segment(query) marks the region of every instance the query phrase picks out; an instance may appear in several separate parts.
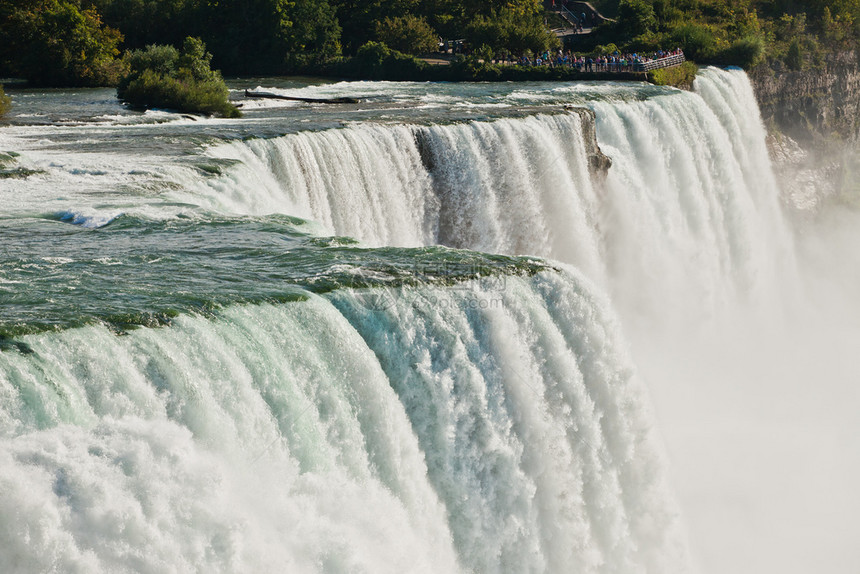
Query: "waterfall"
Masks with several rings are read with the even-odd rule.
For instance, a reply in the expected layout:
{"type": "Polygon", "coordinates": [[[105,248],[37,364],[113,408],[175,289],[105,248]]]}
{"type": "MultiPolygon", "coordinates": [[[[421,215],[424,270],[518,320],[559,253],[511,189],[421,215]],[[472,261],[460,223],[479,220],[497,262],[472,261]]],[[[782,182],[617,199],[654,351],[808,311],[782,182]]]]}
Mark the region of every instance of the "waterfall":
{"type": "Polygon", "coordinates": [[[851,483],[858,467],[838,446],[852,430],[852,388],[838,368],[857,338],[855,324],[833,332],[831,318],[854,319],[852,271],[835,287],[830,269],[851,261],[854,232],[806,247],[820,254],[818,291],[839,293],[831,309],[812,297],[798,306],[794,240],[785,223],[752,88],[742,71],[700,70],[693,92],[633,84],[605,85],[583,97],[577,87],[467,88],[461,100],[488,106],[459,121],[459,109],[412,109],[415,100],[374,102],[350,120],[312,107],[233,120],[203,120],[174,125],[13,126],[0,137],[1,150],[31,174],[5,180],[0,277],[0,515],[0,570],[20,572],[251,572],[672,573],[693,571],[676,497],[681,501],[703,561],[721,572],[743,561],[749,571],[792,562],[790,553],[773,560],[785,539],[800,547],[812,528],[840,543],[851,538],[846,518],[835,528],[793,501],[830,511],[848,490],[792,471],[795,459],[851,483]],[[803,308],[805,315],[779,323],[758,317],[784,307],[803,308]],[[674,467],[666,465],[649,396],[655,401],[674,467]],[[295,131],[294,119],[327,129],[295,131]],[[544,103],[501,111],[519,101],[544,103]]]}
{"type": "Polygon", "coordinates": [[[701,72],[694,93],[675,91],[637,101],[596,101],[589,104],[595,113],[598,144],[613,161],[607,177],[590,173],[584,126],[592,117],[572,112],[428,126],[365,124],[340,129],[225,144],[209,151],[215,157],[240,162],[226,191],[200,192],[210,207],[237,213],[283,212],[320,222],[329,232],[355,237],[369,245],[446,245],[495,253],[539,255],[573,264],[613,293],[625,309],[655,309],[675,305],[679,316],[714,313],[735,300],[767,301],[767,291],[793,268],[791,242],[781,216],[778,191],[765,147],[765,133],[748,79],[742,72],[708,69],[701,72]]]}
{"type": "Polygon", "coordinates": [[[677,572],[685,569],[684,538],[666,486],[649,410],[606,303],[576,272],[546,272],[527,278],[511,277],[450,288],[345,289],[283,305],[231,306],[214,318],[180,316],[171,327],[137,329],[120,338],[100,325],[24,337],[33,354],[0,353],[0,509],[16,519],[0,523],[3,571],[162,572],[166,570],[341,572],[677,572]]]}

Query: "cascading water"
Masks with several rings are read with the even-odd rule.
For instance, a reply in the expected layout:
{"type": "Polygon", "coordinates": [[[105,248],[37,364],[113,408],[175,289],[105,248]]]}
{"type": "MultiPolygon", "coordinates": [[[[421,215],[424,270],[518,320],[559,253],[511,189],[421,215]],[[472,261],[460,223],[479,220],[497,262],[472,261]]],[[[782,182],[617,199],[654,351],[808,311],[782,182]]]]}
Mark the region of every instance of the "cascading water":
{"type": "Polygon", "coordinates": [[[342,129],[230,144],[209,150],[213,157],[240,161],[230,193],[201,191],[211,207],[239,213],[285,212],[321,222],[332,232],[355,237],[371,245],[446,245],[497,253],[540,255],[572,263],[612,291],[627,310],[676,308],[678,316],[709,315],[738,298],[766,302],[768,292],[793,266],[790,243],[778,205],[778,192],[764,144],[765,134],[750,85],[743,72],[704,70],[696,84],[696,93],[674,92],[640,101],[594,101],[587,104],[595,110],[598,142],[614,162],[605,181],[589,172],[588,143],[583,136],[583,115],[576,112],[430,126],[358,125],[342,129]]]}
{"type": "Polygon", "coordinates": [[[683,540],[667,490],[643,392],[617,339],[617,329],[604,304],[583,281],[559,272],[544,272],[528,280],[510,277],[447,288],[391,288],[387,306],[375,303],[373,290],[342,290],[286,305],[236,306],[211,319],[182,317],[169,328],[136,330],[121,338],[99,325],[25,337],[34,354],[0,353],[0,387],[3,393],[0,506],[4,515],[0,561],[4,571],[205,571],[462,572],[592,572],[681,571],[684,567],[683,540]]]}
{"type": "MultiPolygon", "coordinates": [[[[790,401],[838,413],[852,409],[846,392],[837,408],[811,393],[809,371],[784,358],[782,327],[756,325],[754,311],[802,307],[815,314],[815,304],[798,305],[795,251],[783,217],[753,94],[744,73],[702,69],[693,93],[633,84],[450,85],[345,83],[308,90],[367,98],[359,108],[249,105],[245,120],[195,120],[161,112],[141,116],[106,104],[113,94],[93,95],[91,118],[42,126],[36,96],[0,137],[0,570],[19,572],[523,572],[668,573],[694,571],[658,434],[664,434],[676,464],[677,494],[690,517],[693,553],[705,557],[706,570],[759,572],[794,562],[774,558],[777,539],[801,548],[799,531],[758,527],[733,505],[755,510],[780,477],[804,475],[749,461],[790,439],[798,459],[843,439],[790,401]],[[765,485],[734,490],[733,470],[765,485]],[[660,417],[653,414],[638,372],[643,372],[660,417]],[[726,425],[743,439],[725,443],[726,425]],[[749,361],[764,341],[774,348],[749,361]],[[773,377],[775,363],[791,374],[773,377]]],[[[855,467],[820,457],[830,475],[860,476],[855,467]]],[[[792,498],[824,490],[792,484],[792,498]]],[[[848,346],[859,329],[851,325],[837,343],[848,346]]],[[[841,542],[840,535],[810,519],[809,525],[841,542]]],[[[851,502],[847,487],[828,490],[851,502]]],[[[791,522],[768,506],[764,516],[791,522]]]]}

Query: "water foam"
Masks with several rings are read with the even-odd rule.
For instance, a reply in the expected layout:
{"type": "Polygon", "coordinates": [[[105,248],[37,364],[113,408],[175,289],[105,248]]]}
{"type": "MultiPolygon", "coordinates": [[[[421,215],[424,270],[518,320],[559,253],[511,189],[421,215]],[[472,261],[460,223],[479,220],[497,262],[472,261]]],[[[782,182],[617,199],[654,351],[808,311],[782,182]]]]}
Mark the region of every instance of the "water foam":
{"type": "Polygon", "coordinates": [[[171,328],[136,330],[121,338],[98,326],[26,337],[35,354],[0,353],[0,460],[0,508],[17,519],[1,524],[3,569],[160,572],[166,570],[346,572],[556,572],[574,567],[581,572],[674,572],[686,569],[684,543],[666,487],[647,402],[618,338],[617,327],[604,302],[584,280],[554,272],[466,289],[407,288],[390,291],[386,306],[366,304],[375,291],[343,291],[287,305],[231,307],[215,320],[181,316],[171,328]]]}

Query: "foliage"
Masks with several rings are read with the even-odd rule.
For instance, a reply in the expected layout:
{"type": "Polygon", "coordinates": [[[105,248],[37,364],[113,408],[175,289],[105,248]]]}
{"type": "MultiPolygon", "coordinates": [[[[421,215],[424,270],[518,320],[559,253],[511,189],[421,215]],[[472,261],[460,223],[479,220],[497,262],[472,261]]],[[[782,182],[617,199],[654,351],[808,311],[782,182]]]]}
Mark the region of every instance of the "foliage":
{"type": "Polygon", "coordinates": [[[56,86],[84,86],[115,85],[120,71],[115,58],[119,54],[118,46],[123,38],[118,31],[104,25],[95,8],[81,8],[80,0],[31,0],[26,2],[5,0],[0,5],[0,58],[8,71],[37,85],[56,86]]]}
{"type": "Polygon", "coordinates": [[[423,17],[408,14],[404,16],[388,17],[376,23],[376,33],[377,39],[393,49],[408,54],[417,54],[435,51],[438,44],[438,38],[436,34],[423,17]]]}
{"type": "Polygon", "coordinates": [[[749,69],[754,67],[762,62],[765,56],[765,40],[760,36],[748,36],[739,39],[732,43],[722,54],[723,59],[736,65],[749,69]]]}
{"type": "Polygon", "coordinates": [[[204,44],[200,39],[189,37],[185,41],[181,52],[170,46],[150,46],[143,50],[135,50],[126,55],[125,62],[128,71],[119,82],[118,97],[132,105],[143,108],[160,107],[186,112],[201,113],[226,117],[236,117],[240,115],[238,109],[229,102],[229,92],[219,72],[210,69],[212,55],[207,52],[204,44]]]}
{"type": "Polygon", "coordinates": [[[785,60],[786,64],[791,70],[798,70],[802,69],[804,61],[804,57],[800,42],[796,37],[790,44],[785,60]]]}
{"type": "Polygon", "coordinates": [[[698,68],[693,62],[686,61],[682,65],[670,68],[662,68],[653,70],[648,73],[649,81],[657,85],[668,85],[690,90],[697,74],[698,68]]]}
{"type": "Polygon", "coordinates": [[[305,54],[309,53],[324,58],[335,57],[341,53],[341,27],[334,14],[334,10],[326,0],[294,0],[289,13],[291,24],[283,39],[288,54],[305,54]]]}
{"type": "Polygon", "coordinates": [[[0,87],[0,119],[10,110],[11,106],[11,100],[5,93],[1,84],[0,87]]]}
{"type": "Polygon", "coordinates": [[[674,29],[669,38],[671,44],[682,48],[686,56],[696,61],[704,62],[711,60],[718,50],[718,38],[710,26],[698,24],[690,23],[679,26],[674,29]]]}
{"type": "Polygon", "coordinates": [[[577,39],[577,50],[586,51],[597,44],[615,42],[625,51],[649,50],[655,47],[681,47],[687,56],[701,63],[734,64],[749,68],[768,62],[781,62],[793,69],[822,62],[827,54],[835,51],[854,50],[860,47],[860,0],[596,0],[592,3],[607,16],[618,18],[618,23],[603,25],[587,38],[577,39]]]}
{"type": "Polygon", "coordinates": [[[198,15],[195,11],[196,0],[87,0],[101,15],[107,25],[121,31],[124,37],[125,48],[137,49],[153,44],[164,44],[179,45],[190,32],[195,32],[195,21],[198,15]]]}
{"type": "Polygon", "coordinates": [[[402,17],[408,14],[421,15],[416,13],[415,9],[418,4],[418,0],[330,0],[337,18],[343,28],[343,32],[346,47],[351,53],[355,53],[358,48],[373,40],[376,32],[376,24],[387,18],[393,18],[402,17]]]}
{"type": "Polygon", "coordinates": [[[326,0],[198,0],[200,5],[197,11],[198,32],[216,56],[215,60],[219,67],[233,74],[278,73],[288,55],[293,53],[316,52],[329,57],[339,54],[341,30],[332,10],[326,0]]]}
{"type": "Polygon", "coordinates": [[[464,34],[474,46],[487,46],[497,53],[523,54],[527,51],[537,53],[558,47],[559,43],[557,38],[549,32],[543,24],[541,16],[537,13],[532,13],[523,15],[516,9],[510,8],[492,12],[488,16],[477,15],[469,26],[464,30],[464,34]]]}
{"type": "Polygon", "coordinates": [[[618,31],[626,37],[631,38],[654,30],[657,22],[653,5],[646,0],[621,0],[618,9],[618,16],[617,27],[618,31]]]}
{"type": "MultiPolygon", "coordinates": [[[[406,55],[433,51],[438,39],[461,40],[465,54],[475,54],[474,61],[458,62],[454,74],[495,75],[478,64],[499,55],[538,53],[558,47],[558,40],[548,31],[543,0],[497,0],[489,3],[470,0],[0,0],[0,75],[17,75],[43,85],[94,85],[115,83],[122,72],[118,49],[140,50],[150,45],[181,45],[186,36],[200,37],[214,54],[213,63],[227,73],[239,75],[284,73],[298,69],[319,73],[344,66],[343,53],[356,55],[370,41],[390,49],[379,66],[369,68],[365,60],[378,46],[355,60],[355,64],[378,73],[416,75],[421,66],[406,55]]],[[[593,0],[592,4],[615,21],[600,25],[591,34],[574,37],[573,50],[586,54],[600,45],[614,44],[619,52],[645,52],[678,47],[698,63],[736,64],[749,68],[765,62],[783,62],[790,70],[819,64],[829,52],[860,48],[860,0],[593,0]]]]}
{"type": "Polygon", "coordinates": [[[428,66],[425,62],[414,57],[391,49],[383,43],[369,41],[358,50],[350,65],[352,72],[363,78],[376,79],[409,80],[423,79],[421,74],[428,66]]]}

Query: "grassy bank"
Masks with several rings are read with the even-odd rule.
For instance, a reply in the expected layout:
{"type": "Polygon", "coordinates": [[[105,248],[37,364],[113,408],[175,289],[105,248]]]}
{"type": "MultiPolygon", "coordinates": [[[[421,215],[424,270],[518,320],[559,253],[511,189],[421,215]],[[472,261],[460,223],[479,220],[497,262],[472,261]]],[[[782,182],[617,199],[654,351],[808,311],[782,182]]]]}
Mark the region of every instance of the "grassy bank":
{"type": "Polygon", "coordinates": [[[698,68],[695,63],[687,61],[677,67],[657,69],[647,73],[648,81],[656,85],[665,85],[672,86],[687,90],[691,90],[692,86],[697,74],[698,68]]]}

